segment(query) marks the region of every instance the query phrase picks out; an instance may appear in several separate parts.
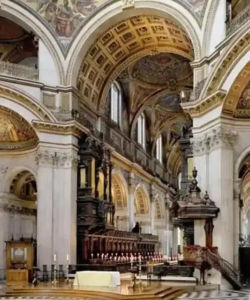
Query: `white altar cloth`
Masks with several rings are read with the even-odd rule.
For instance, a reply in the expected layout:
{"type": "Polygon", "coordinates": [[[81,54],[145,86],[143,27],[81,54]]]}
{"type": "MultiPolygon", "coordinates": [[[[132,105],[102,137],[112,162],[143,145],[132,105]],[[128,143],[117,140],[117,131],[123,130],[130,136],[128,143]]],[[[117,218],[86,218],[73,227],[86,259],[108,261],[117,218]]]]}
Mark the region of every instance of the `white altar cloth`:
{"type": "Polygon", "coordinates": [[[73,285],[78,287],[87,286],[112,287],[119,286],[120,284],[120,274],[119,272],[105,271],[81,271],[76,273],[73,285]]]}

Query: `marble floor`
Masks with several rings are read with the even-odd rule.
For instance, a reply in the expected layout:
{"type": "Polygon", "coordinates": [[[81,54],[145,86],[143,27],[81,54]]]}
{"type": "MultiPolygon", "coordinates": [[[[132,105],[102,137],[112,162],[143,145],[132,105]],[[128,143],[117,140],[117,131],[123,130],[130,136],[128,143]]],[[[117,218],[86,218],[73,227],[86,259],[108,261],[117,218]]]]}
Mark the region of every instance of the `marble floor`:
{"type": "Polygon", "coordinates": [[[194,291],[189,293],[185,293],[176,299],[181,300],[186,300],[191,299],[202,300],[206,299],[207,300],[216,300],[223,299],[221,300],[227,299],[231,300],[236,299],[245,300],[249,300],[250,298],[250,293],[247,291],[227,291],[217,290],[214,290],[210,291],[194,291]]]}

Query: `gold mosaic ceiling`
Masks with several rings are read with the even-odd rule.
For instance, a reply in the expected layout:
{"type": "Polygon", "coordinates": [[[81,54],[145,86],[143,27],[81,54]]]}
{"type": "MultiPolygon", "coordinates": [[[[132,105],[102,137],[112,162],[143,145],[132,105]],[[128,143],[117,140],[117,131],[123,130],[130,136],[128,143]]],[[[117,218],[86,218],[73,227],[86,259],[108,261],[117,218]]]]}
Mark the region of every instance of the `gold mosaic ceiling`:
{"type": "Polygon", "coordinates": [[[78,87],[84,101],[91,103],[93,107],[104,106],[110,83],[118,76],[120,72],[134,62],[146,55],[158,52],[163,52],[174,53],[191,60],[193,59],[193,50],[191,42],[184,30],[178,25],[172,21],[154,16],[137,16],[121,22],[110,29],[99,38],[95,42],[84,57],[78,80],[78,87]]]}
{"type": "Polygon", "coordinates": [[[37,137],[35,132],[32,127],[28,123],[28,122],[15,112],[8,109],[0,105],[0,150],[13,149],[28,148],[34,146],[37,142],[37,137]]]}

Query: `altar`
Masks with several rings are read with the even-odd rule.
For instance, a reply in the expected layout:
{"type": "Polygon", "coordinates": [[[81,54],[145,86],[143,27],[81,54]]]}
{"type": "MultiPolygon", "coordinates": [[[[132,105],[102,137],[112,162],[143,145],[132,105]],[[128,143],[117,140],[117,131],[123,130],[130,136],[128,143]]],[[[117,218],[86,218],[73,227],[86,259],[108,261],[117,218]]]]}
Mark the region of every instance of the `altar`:
{"type": "Polygon", "coordinates": [[[120,279],[120,274],[119,272],[99,271],[81,271],[76,273],[73,285],[75,287],[93,286],[100,287],[114,287],[119,286],[121,282],[120,279]]]}

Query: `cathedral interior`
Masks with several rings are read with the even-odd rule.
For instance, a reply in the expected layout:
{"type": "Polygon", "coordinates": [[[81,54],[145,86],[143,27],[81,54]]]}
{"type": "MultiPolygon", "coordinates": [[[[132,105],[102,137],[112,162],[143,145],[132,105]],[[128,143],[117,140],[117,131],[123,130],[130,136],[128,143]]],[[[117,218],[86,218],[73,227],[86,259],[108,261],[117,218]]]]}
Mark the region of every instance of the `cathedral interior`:
{"type": "MultiPolygon", "coordinates": [[[[0,297],[42,294],[51,284],[50,296],[61,285],[69,290],[63,297],[90,299],[176,299],[182,295],[186,299],[196,298],[195,294],[182,287],[192,282],[192,291],[215,289],[228,290],[250,289],[250,12],[250,0],[1,0],[0,6],[0,297]],[[74,290],[73,286],[90,285],[99,280],[84,276],[84,272],[98,277],[107,272],[120,274],[122,283],[119,296],[112,290],[95,293],[74,290]],[[130,281],[124,284],[124,279],[129,273],[130,281]],[[31,284],[39,287],[37,291],[30,289],[31,284]],[[128,288],[127,298],[121,292],[128,288]]],[[[234,291],[222,297],[249,299],[234,291]]]]}

